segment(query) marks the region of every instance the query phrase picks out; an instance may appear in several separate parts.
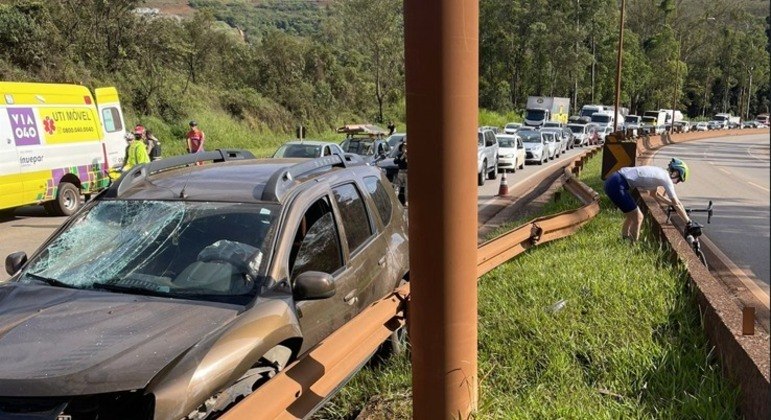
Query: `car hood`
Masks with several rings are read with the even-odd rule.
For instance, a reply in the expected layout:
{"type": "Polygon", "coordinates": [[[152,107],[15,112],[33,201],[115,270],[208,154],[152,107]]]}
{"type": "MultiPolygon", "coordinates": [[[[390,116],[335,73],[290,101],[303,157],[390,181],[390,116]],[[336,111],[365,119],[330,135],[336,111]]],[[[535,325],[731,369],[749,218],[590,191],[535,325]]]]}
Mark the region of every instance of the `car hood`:
{"type": "Polygon", "coordinates": [[[510,154],[516,154],[517,152],[517,148],[504,147],[500,147],[499,150],[499,155],[510,154]]]}
{"type": "Polygon", "coordinates": [[[527,150],[536,149],[544,146],[544,144],[542,143],[524,143],[524,148],[527,150]]]}
{"type": "Polygon", "coordinates": [[[398,168],[398,165],[394,162],[394,158],[388,158],[377,161],[376,166],[380,168],[387,169],[393,169],[398,168]]]}
{"type": "Polygon", "coordinates": [[[235,318],[240,306],[205,303],[173,299],[13,283],[0,287],[0,352],[3,356],[0,365],[0,396],[55,396],[92,394],[144,388],[154,376],[213,330],[235,318]]]}

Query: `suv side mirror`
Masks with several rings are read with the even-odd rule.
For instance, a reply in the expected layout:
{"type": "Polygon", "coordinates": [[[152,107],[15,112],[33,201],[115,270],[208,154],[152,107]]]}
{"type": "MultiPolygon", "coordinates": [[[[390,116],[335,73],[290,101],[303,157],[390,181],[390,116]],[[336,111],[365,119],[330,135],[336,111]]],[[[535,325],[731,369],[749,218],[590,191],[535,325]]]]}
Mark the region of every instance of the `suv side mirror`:
{"type": "Polygon", "coordinates": [[[28,258],[26,253],[22,251],[9,254],[6,258],[5,265],[6,271],[9,275],[13,275],[26,263],[28,258]]]}
{"type": "Polygon", "coordinates": [[[300,273],[295,279],[293,289],[293,293],[295,301],[308,300],[314,300],[325,299],[334,296],[336,292],[334,281],[331,275],[322,272],[314,271],[300,273]]]}

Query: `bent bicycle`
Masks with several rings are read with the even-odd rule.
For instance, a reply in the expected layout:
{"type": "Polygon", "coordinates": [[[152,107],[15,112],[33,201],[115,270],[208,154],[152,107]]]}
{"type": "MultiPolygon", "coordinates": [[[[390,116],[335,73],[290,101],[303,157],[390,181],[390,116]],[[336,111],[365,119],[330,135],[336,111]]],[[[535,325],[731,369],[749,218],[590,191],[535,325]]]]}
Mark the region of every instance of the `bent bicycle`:
{"type": "MultiPolygon", "coordinates": [[[[701,248],[699,237],[703,234],[703,225],[695,221],[692,221],[686,224],[683,234],[686,240],[693,250],[699,259],[708,270],[709,267],[706,258],[701,248]]],[[[707,213],[707,224],[711,223],[711,218],[713,214],[713,202],[710,200],[707,207],[703,208],[684,208],[687,215],[694,213],[707,213]]],[[[671,218],[671,214],[676,210],[670,205],[667,210],[667,222],[670,222],[671,218]]]]}

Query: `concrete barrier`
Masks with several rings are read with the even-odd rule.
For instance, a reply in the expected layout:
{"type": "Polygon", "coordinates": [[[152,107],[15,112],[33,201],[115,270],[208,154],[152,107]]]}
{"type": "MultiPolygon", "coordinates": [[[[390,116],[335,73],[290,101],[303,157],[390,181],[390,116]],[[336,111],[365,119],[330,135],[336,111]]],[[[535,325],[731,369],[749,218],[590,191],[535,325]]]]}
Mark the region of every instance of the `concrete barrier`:
{"type": "MultiPolygon", "coordinates": [[[[666,221],[667,217],[656,201],[645,195],[641,200],[641,209],[650,216],[653,233],[663,242],[669,244],[673,253],[673,257],[685,263],[688,271],[688,279],[703,317],[703,325],[709,341],[715,347],[724,376],[740,388],[740,409],[743,416],[748,419],[766,419],[771,418],[769,407],[771,357],[769,353],[769,336],[766,329],[757,329],[754,335],[742,335],[744,304],[728,291],[722,282],[713,276],[700,262],[684,239],[680,228],[666,221]]],[[[644,137],[638,140],[639,164],[643,165],[648,163],[656,150],[669,144],[717,137],[759,134],[769,134],[769,129],[746,129],[736,130],[696,132],[659,136],[644,137]]]]}

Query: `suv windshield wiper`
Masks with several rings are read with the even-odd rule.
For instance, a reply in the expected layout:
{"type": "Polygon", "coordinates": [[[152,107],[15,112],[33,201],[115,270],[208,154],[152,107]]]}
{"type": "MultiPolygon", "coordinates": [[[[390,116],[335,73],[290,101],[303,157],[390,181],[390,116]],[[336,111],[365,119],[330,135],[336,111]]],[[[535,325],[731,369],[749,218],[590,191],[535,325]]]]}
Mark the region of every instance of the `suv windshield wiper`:
{"type": "Polygon", "coordinates": [[[173,297],[178,297],[178,294],[156,290],[138,287],[125,286],[116,284],[106,283],[93,283],[91,288],[98,290],[104,290],[114,292],[131,294],[152,296],[173,297]]]}
{"type": "Polygon", "coordinates": [[[36,280],[41,281],[52,286],[70,288],[78,289],[78,287],[61,281],[56,279],[43,276],[31,272],[27,272],[23,275],[31,277],[36,280]]]}

